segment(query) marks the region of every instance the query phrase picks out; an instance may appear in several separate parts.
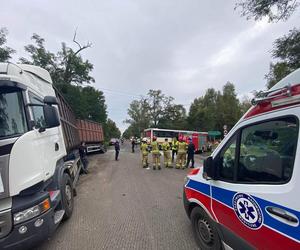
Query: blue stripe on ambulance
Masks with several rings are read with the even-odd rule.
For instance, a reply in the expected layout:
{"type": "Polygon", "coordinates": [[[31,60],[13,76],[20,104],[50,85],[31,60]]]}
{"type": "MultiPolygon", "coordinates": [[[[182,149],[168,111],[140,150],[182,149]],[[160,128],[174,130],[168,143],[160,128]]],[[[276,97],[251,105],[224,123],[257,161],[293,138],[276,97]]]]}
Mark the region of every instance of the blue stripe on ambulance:
{"type": "Polygon", "coordinates": [[[210,196],[210,186],[206,184],[192,180],[193,179],[190,179],[187,185],[187,187],[188,187],[204,194],[208,196],[210,196]]]}
{"type": "MultiPolygon", "coordinates": [[[[256,201],[259,205],[263,213],[264,219],[264,225],[269,227],[290,237],[300,241],[300,224],[296,227],[290,226],[275,219],[268,214],[265,209],[266,207],[271,206],[281,208],[295,215],[299,220],[300,216],[300,212],[271,202],[251,195],[256,201]]],[[[226,205],[231,208],[233,208],[232,201],[233,197],[237,192],[230,191],[219,187],[212,186],[212,195],[214,199],[226,205]]],[[[192,180],[190,180],[187,186],[198,191],[207,195],[210,195],[210,185],[192,180]]]]}

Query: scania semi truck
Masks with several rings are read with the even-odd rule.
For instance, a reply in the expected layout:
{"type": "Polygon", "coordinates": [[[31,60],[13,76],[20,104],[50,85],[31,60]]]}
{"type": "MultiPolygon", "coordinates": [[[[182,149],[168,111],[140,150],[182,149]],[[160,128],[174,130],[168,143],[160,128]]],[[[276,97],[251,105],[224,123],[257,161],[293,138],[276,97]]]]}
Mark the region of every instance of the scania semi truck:
{"type": "Polygon", "coordinates": [[[4,63],[0,63],[0,249],[27,249],[32,247],[42,240],[47,239],[63,219],[68,219],[72,214],[74,202],[73,197],[75,193],[75,185],[81,169],[81,161],[77,150],[80,143],[78,131],[76,125],[76,118],[70,107],[59,93],[53,86],[50,74],[44,69],[31,65],[4,63]]]}

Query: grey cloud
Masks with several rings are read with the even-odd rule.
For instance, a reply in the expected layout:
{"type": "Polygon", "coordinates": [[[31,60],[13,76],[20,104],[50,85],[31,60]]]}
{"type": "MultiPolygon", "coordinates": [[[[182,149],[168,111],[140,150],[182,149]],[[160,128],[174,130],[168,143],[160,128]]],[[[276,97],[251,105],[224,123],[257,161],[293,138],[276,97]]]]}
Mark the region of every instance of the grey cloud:
{"type": "Polygon", "coordinates": [[[0,17],[0,24],[10,29],[9,45],[17,49],[19,55],[24,55],[23,46],[30,42],[30,37],[33,31],[46,38],[48,49],[56,51],[60,46],[61,41],[65,41],[71,46],[73,32],[78,26],[78,39],[83,42],[90,41],[94,44],[92,48],[83,52],[83,56],[91,61],[94,65],[93,75],[96,80],[95,87],[126,92],[130,95],[115,92],[105,91],[109,115],[123,129],[127,126],[121,122],[126,118],[126,111],[129,104],[137,95],[144,94],[151,88],[156,89],[162,89],[164,93],[174,96],[178,102],[188,105],[194,98],[202,94],[209,87],[221,88],[224,83],[231,81],[235,83],[238,93],[246,93],[254,89],[262,89],[265,83],[264,76],[268,69],[271,58],[269,51],[274,40],[298,24],[299,16],[299,10],[288,22],[272,24],[256,33],[249,33],[257,23],[240,18],[239,13],[233,10],[235,1],[164,0],[140,0],[66,1],[51,0],[46,1],[32,0],[23,1],[11,0],[2,6],[2,13],[0,17]]]}

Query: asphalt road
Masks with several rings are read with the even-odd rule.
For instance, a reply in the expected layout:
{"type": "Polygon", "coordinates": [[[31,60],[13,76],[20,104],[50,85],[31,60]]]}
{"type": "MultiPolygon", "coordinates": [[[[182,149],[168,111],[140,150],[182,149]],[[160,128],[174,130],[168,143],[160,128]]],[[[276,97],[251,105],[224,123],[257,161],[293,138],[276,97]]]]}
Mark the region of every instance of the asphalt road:
{"type": "MultiPolygon", "coordinates": [[[[90,164],[89,169],[89,174],[81,176],[77,189],[78,194],[75,198],[75,206],[73,215],[69,221],[62,223],[53,236],[37,248],[42,250],[59,249],[158,249],[197,249],[192,233],[190,222],[185,213],[182,201],[182,188],[184,176],[190,170],[165,169],[153,171],[141,168],[140,155],[138,149],[135,154],[130,152],[130,146],[121,146],[120,161],[114,161],[114,152],[111,148],[104,154],[96,154],[89,157],[90,164]]],[[[197,156],[196,165],[200,164],[197,156]]]]}

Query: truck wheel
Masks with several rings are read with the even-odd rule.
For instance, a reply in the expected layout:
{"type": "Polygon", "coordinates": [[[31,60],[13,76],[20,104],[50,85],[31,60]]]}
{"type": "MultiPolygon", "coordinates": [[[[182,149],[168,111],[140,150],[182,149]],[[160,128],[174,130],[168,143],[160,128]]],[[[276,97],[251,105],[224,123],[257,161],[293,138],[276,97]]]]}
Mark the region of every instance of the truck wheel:
{"type": "Polygon", "coordinates": [[[195,239],[200,249],[211,250],[217,250],[221,249],[221,243],[220,238],[216,229],[213,223],[213,222],[203,209],[199,207],[196,207],[192,210],[191,215],[191,220],[195,239]]]}
{"type": "Polygon", "coordinates": [[[63,176],[62,184],[61,188],[62,200],[62,205],[65,212],[63,219],[64,220],[66,220],[70,218],[72,214],[73,210],[74,202],[74,193],[71,179],[69,175],[65,173],[63,176]]]}

